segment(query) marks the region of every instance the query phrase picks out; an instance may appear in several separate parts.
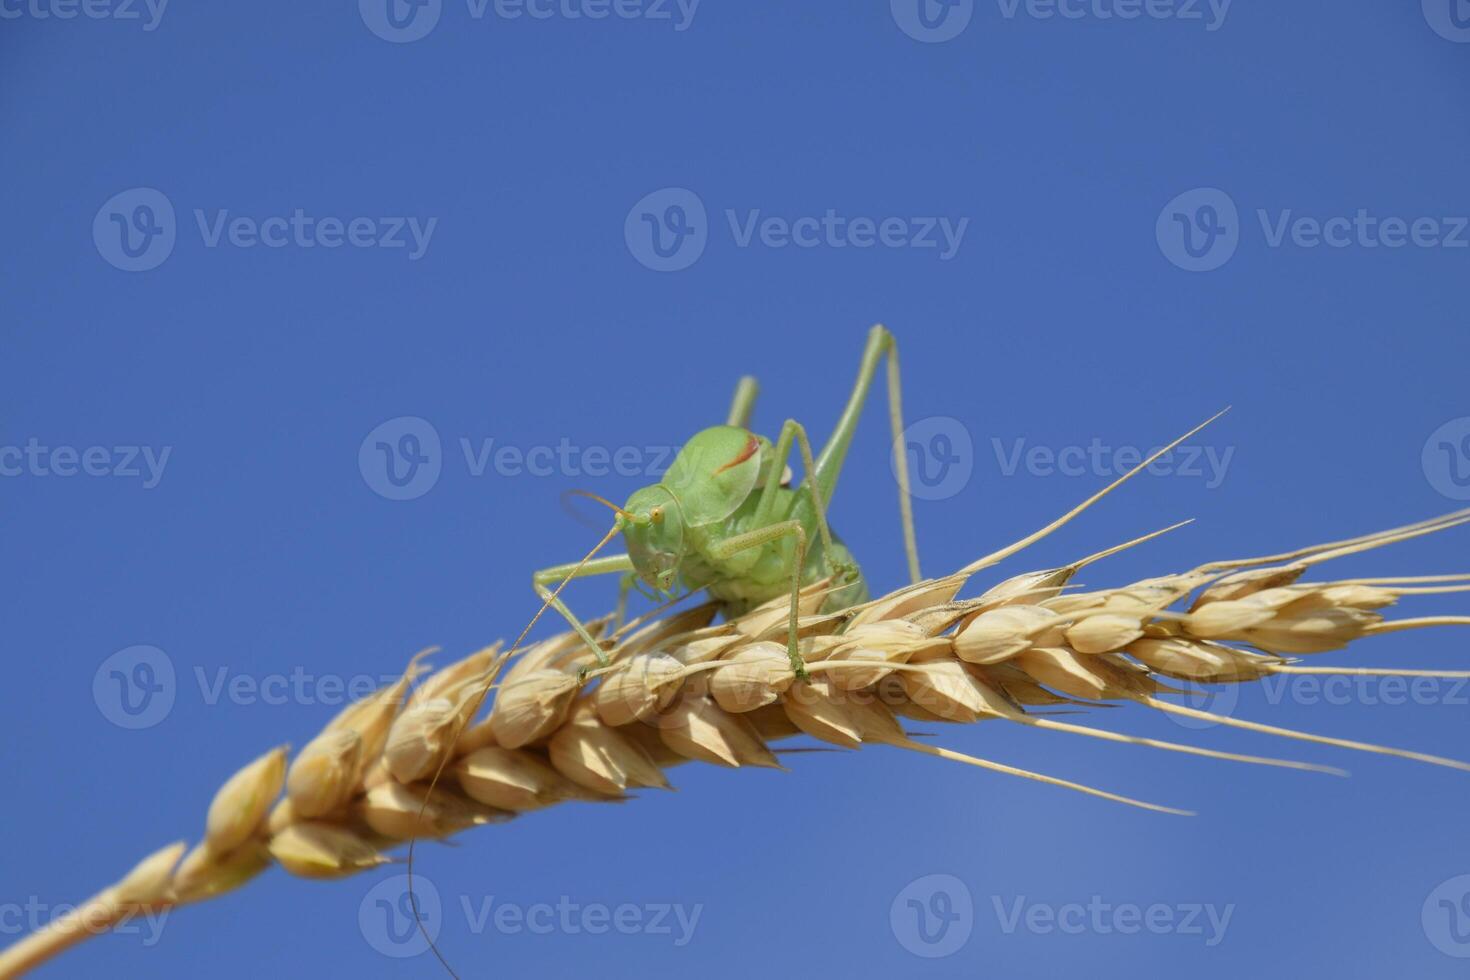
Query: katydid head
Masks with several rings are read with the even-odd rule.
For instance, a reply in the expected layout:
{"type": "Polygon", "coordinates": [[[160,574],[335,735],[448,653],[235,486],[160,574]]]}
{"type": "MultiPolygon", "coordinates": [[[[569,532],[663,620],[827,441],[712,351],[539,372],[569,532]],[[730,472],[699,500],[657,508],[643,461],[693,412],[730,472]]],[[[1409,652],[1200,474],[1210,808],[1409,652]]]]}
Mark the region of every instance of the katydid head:
{"type": "Polygon", "coordinates": [[[674,590],[680,565],[684,556],[684,527],[683,510],[679,499],[662,483],[636,490],[629,498],[618,519],[635,572],[646,585],[664,595],[671,595],[674,590]]]}

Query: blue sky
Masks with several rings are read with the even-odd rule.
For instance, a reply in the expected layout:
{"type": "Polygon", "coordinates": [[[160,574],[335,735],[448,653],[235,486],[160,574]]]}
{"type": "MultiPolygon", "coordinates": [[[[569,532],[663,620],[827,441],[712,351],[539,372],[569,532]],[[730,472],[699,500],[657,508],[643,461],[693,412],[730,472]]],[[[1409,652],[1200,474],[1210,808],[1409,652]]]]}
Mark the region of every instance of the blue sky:
{"type": "MultiPolygon", "coordinates": [[[[789,416],[824,438],[848,392],[867,327],[882,320],[900,337],[907,413],[923,471],[915,508],[926,572],[945,572],[1040,526],[1108,481],[1132,459],[1232,405],[1181,454],[995,574],[1051,566],[1190,516],[1198,523],[1088,571],[1097,586],[1408,522],[1462,506],[1470,491],[1465,313],[1470,3],[937,0],[826,4],[561,0],[226,5],[0,0],[0,204],[7,246],[0,267],[0,533],[6,545],[1,710],[11,846],[0,866],[0,938],[101,886],[151,849],[198,833],[218,782],[271,745],[309,740],[350,688],[393,674],[424,645],[462,653],[518,631],[534,610],[530,573],[581,556],[598,534],[562,508],[562,491],[582,487],[621,501],[690,434],[721,419],[739,374],[762,379],[756,426],[772,436],[789,416]],[[123,704],[116,676],[165,693],[123,704]]],[[[677,788],[616,807],[564,806],[423,850],[419,870],[440,898],[439,941],[463,974],[781,976],[820,970],[856,976],[1258,975],[1459,977],[1470,948],[1464,773],[1304,747],[1118,708],[1095,721],[1122,731],[1347,765],[1349,780],[1213,763],[993,724],[939,731],[942,744],[1201,812],[1190,820],[1149,814],[890,750],[791,756],[788,773],[681,767],[677,788]]],[[[80,949],[39,976],[438,976],[436,964],[394,942],[397,868],[325,885],[269,874],[238,894],[80,949]]],[[[1446,680],[1409,694],[1385,684],[1240,690],[1238,716],[1462,756],[1470,692],[1446,680]]],[[[901,542],[882,411],[864,417],[831,516],[878,590],[904,581],[901,542]]],[[[1342,576],[1467,572],[1463,531],[1341,562],[1342,576]]],[[[1336,662],[1464,668],[1464,638],[1445,629],[1368,640],[1336,662]]],[[[592,580],[567,593],[589,615],[611,603],[614,583],[592,580]]],[[[1466,608],[1455,595],[1405,600],[1406,616],[1466,608]]]]}

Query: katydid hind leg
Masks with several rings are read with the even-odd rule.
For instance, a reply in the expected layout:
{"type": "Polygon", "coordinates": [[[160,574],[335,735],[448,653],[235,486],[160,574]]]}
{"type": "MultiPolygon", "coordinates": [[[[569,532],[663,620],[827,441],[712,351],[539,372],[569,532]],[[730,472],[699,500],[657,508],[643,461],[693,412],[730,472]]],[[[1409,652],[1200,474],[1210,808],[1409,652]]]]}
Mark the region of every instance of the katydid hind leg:
{"type": "Polygon", "coordinates": [[[758,381],[752,376],[747,375],[740,378],[735,391],[727,418],[727,425],[748,429],[759,390],[758,381]]]}
{"type": "Polygon", "coordinates": [[[916,533],[913,519],[907,454],[902,444],[904,428],[899,364],[896,340],[886,328],[877,324],[871,329],[861,360],[858,376],[848,401],[829,439],[816,459],[814,481],[825,505],[830,502],[864,405],[880,363],[886,356],[889,415],[905,550],[910,577],[915,583],[921,579],[916,533]]]}

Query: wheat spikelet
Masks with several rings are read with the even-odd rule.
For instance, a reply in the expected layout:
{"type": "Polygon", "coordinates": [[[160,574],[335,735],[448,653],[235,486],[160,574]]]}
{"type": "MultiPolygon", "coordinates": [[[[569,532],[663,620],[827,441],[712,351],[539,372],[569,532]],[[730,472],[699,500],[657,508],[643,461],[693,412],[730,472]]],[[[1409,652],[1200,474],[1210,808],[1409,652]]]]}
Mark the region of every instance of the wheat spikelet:
{"type": "Polygon", "coordinates": [[[1299,666],[1290,658],[1339,649],[1360,638],[1403,629],[1470,623],[1470,616],[1387,620],[1382,613],[1402,595],[1466,591],[1470,574],[1303,583],[1304,574],[1320,562],[1466,523],[1469,511],[1384,532],[1275,556],[1220,562],[1114,589],[1080,592],[1067,588],[1077,569],[1156,535],[1149,535],[1066,566],[1012,577],[970,599],[956,598],[988,560],[836,613],[819,613],[825,582],[804,589],[798,630],[811,679],[794,677],[782,642],[790,601],[779,600],[717,625],[711,603],[613,632],[607,619],[591,624],[611,663],[602,669],[575,634],[562,634],[529,647],[513,662],[494,646],[430,673],[413,657],[399,681],[341,712],[288,763],[284,747],[267,752],[225,781],[208,810],[202,842],[189,851],[181,842],[158,851],[76,911],[0,953],[0,979],[12,977],[137,913],[213,899],[244,884],[274,864],[305,878],[337,878],[373,869],[413,838],[440,838],[570,800],[617,801],[638,790],[669,788],[668,768],[693,760],[729,767],[781,767],[771,744],[801,734],[847,750],[874,743],[940,757],[1146,809],[1183,814],[1180,810],[929,745],[908,734],[903,723],[999,721],[1211,758],[1327,772],[1340,771],[1295,761],[1220,752],[1050,720],[1028,708],[1127,702],[1280,736],[1469,770],[1457,760],[1214,715],[1168,701],[1172,682],[1244,683],[1291,671],[1461,676],[1468,673],[1299,666]],[[485,717],[476,718],[481,692],[494,681],[495,693],[485,717]]]}

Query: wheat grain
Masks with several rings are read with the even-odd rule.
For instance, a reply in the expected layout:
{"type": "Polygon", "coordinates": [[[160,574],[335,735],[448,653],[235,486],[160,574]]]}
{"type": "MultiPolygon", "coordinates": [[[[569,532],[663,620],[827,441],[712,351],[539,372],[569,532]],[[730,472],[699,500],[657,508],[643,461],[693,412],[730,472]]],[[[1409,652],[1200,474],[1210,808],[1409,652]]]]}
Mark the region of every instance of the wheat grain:
{"type": "Polygon", "coordinates": [[[182,842],[162,849],[76,911],[0,953],[0,979],[14,977],[74,944],[144,911],[208,900],[239,887],[275,863],[301,878],[335,878],[370,870],[409,839],[442,837],[570,800],[613,801],[641,788],[668,788],[667,768],[692,760],[730,767],[781,767],[771,743],[799,733],[847,750],[882,743],[1153,810],[1185,812],[930,745],[907,735],[900,719],[964,723],[991,720],[1219,759],[1328,772],[1340,771],[1303,762],[1227,753],[1058,722],[1026,711],[1033,706],[1127,702],[1274,735],[1470,770],[1457,760],[1219,716],[1169,702],[1170,680],[1238,684],[1293,671],[1464,677],[1467,672],[1297,666],[1290,656],[1312,655],[1394,630],[1469,623],[1467,616],[1385,620],[1383,613],[1403,595],[1465,591],[1466,574],[1302,583],[1304,573],[1323,561],[1446,529],[1470,520],[1463,512],[1385,532],[1259,559],[1235,559],[1106,591],[1067,591],[1077,569],[1155,536],[1149,535],[1066,566],[1012,577],[971,599],[956,598],[973,575],[996,557],[840,612],[819,614],[824,584],[804,589],[798,629],[811,677],[797,680],[780,641],[789,605],[782,599],[713,626],[715,607],[709,603],[612,633],[606,618],[589,627],[606,649],[611,666],[599,669],[577,636],[567,633],[533,645],[511,665],[498,647],[486,648],[426,676],[418,654],[397,682],[340,712],[288,765],[285,748],[270,750],[223,783],[207,812],[203,842],[186,854],[182,842]],[[487,718],[474,720],[482,689],[499,678],[487,718]]]}

